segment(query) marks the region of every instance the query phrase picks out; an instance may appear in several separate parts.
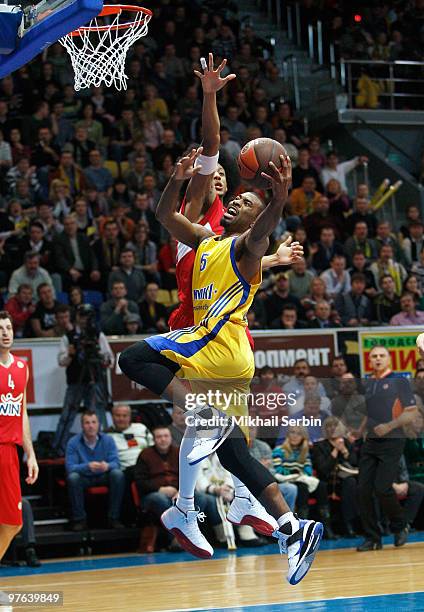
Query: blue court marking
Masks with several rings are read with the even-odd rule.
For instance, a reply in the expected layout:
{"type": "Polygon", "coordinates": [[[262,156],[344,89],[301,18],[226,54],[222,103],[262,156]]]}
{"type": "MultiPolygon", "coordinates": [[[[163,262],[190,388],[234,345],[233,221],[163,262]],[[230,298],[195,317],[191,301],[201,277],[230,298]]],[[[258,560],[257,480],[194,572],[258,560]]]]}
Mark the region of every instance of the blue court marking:
{"type": "MultiPolygon", "coordinates": [[[[130,567],[138,567],[184,562],[195,562],[200,560],[187,552],[175,553],[162,552],[149,555],[129,555],[88,559],[44,562],[40,568],[16,567],[0,567],[0,579],[7,577],[62,573],[67,572],[89,571],[107,569],[116,569],[130,567]]],[[[212,559],[221,559],[236,555],[240,557],[247,556],[258,556],[274,554],[279,554],[277,544],[272,544],[259,548],[240,548],[230,553],[225,549],[216,549],[212,559]]],[[[321,541],[320,550],[331,550],[355,548],[361,539],[341,539],[333,542],[321,541]]],[[[409,535],[408,542],[424,542],[424,532],[417,532],[409,535]]],[[[391,546],[393,543],[393,536],[383,537],[383,544],[391,546]]],[[[424,610],[424,605],[417,610],[424,610]]]]}
{"type": "MultiPolygon", "coordinates": [[[[407,593],[383,595],[332,599],[324,600],[301,602],[283,602],[268,604],[251,605],[239,607],[225,607],[212,609],[208,608],[207,612],[303,612],[307,611],[314,612],[404,612],[416,612],[424,610],[424,592],[417,592],[415,593],[407,593]]],[[[206,608],[190,609],[190,612],[205,612],[206,608]]]]}

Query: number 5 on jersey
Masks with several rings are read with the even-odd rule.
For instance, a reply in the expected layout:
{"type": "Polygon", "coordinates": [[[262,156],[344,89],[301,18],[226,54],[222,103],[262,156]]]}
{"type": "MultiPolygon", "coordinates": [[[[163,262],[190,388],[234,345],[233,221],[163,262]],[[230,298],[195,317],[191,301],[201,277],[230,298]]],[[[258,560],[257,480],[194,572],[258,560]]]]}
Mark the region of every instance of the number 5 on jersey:
{"type": "Polygon", "coordinates": [[[10,373],[9,372],[8,379],[8,387],[12,389],[12,391],[15,387],[15,384],[10,373]]]}
{"type": "Polygon", "coordinates": [[[200,272],[204,271],[206,267],[207,263],[207,258],[209,254],[207,253],[203,253],[201,257],[200,264],[200,272]]]}

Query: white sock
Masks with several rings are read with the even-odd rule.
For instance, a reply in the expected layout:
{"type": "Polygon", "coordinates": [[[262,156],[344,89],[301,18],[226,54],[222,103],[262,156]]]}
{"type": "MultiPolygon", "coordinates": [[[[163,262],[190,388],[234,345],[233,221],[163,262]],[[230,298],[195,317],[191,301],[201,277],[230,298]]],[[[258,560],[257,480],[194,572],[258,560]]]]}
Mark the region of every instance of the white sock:
{"type": "Polygon", "coordinates": [[[287,535],[291,535],[297,531],[299,527],[299,521],[292,512],[287,512],[278,518],[277,521],[278,525],[280,528],[284,526],[283,532],[287,534],[287,535]]]}
{"type": "Polygon", "coordinates": [[[232,477],[235,490],[235,495],[239,497],[245,497],[247,498],[252,497],[248,489],[242,482],[242,481],[232,474],[232,477]]]}
{"type": "Polygon", "coordinates": [[[180,446],[179,457],[179,492],[177,500],[177,504],[182,510],[186,511],[194,508],[194,496],[195,486],[200,467],[200,463],[194,465],[190,465],[187,460],[187,455],[191,452],[195,438],[195,427],[186,427],[186,430],[180,446]]]}

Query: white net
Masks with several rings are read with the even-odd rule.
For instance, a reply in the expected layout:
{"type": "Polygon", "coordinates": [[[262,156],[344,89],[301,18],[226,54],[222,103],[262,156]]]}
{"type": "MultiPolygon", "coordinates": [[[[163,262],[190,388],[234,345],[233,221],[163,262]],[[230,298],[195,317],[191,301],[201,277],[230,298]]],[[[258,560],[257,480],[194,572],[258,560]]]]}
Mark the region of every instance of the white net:
{"type": "Polygon", "coordinates": [[[88,25],[78,29],[78,35],[71,33],[58,40],[66,49],[70,56],[75,75],[75,82],[74,87],[76,91],[93,86],[99,87],[102,83],[107,87],[114,87],[118,90],[126,90],[128,77],[125,73],[126,54],[136,40],[146,35],[148,31],[148,24],[151,18],[151,14],[136,11],[131,23],[120,21],[122,13],[115,14],[110,24],[106,25],[101,15],[93,19],[88,25]]]}

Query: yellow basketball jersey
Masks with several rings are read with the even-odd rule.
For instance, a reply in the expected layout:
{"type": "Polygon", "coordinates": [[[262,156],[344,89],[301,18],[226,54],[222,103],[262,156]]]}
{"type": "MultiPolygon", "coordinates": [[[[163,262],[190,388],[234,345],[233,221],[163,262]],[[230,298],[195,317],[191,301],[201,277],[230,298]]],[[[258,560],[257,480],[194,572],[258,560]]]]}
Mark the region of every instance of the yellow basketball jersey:
{"type": "Polygon", "coordinates": [[[210,322],[216,320],[230,321],[247,327],[247,313],[252,303],[255,294],[261,282],[261,271],[258,275],[257,282],[250,284],[240,274],[235,258],[235,242],[237,237],[220,238],[219,236],[214,236],[201,242],[197,250],[193,271],[192,284],[192,294],[195,325],[204,322],[210,322]]]}

